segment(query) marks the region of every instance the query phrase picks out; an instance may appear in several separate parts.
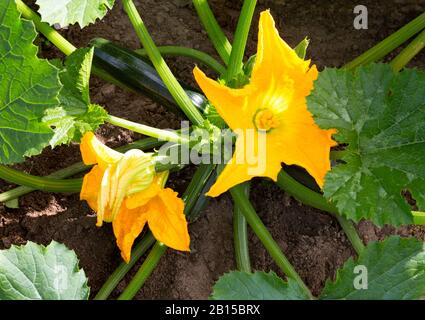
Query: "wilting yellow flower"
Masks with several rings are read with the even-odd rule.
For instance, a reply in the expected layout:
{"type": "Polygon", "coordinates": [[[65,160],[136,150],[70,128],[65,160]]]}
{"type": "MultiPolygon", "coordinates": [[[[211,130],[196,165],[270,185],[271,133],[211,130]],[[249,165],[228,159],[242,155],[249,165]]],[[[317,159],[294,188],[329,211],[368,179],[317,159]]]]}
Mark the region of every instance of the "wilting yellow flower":
{"type": "Polygon", "coordinates": [[[112,222],[114,233],[123,258],[127,263],[130,259],[132,245],[147,223],[155,238],[169,247],[177,250],[188,251],[190,241],[184,212],[184,203],[172,189],[162,187],[161,174],[156,174],[152,156],[139,150],[131,150],[123,154],[113,150],[103,144],[90,132],[84,135],[80,147],[84,163],[88,165],[95,165],[92,169],[84,178],[80,199],[87,201],[91,208],[97,212],[97,226],[101,226],[104,222],[112,222]]]}
{"type": "Polygon", "coordinates": [[[318,76],[318,72],[315,66],[310,67],[310,62],[299,58],[294,50],[289,47],[287,43],[280,38],[273,19],[269,11],[263,11],[260,18],[257,56],[250,83],[241,89],[231,89],[209,78],[198,68],[194,68],[194,74],[197,82],[208,98],[216,108],[220,115],[233,131],[252,130],[252,139],[246,142],[243,135],[239,134],[236,143],[234,155],[208,193],[209,196],[216,197],[230,188],[245,181],[249,180],[254,176],[268,177],[276,181],[282,162],[288,165],[298,165],[304,167],[314,178],[322,188],[325,175],[330,168],[329,154],[330,148],[336,144],[332,139],[332,135],[336,130],[322,130],[315,123],[311,114],[307,109],[306,98],[312,90],[314,81],[318,76]],[[254,150],[265,164],[265,172],[258,174],[252,174],[249,170],[252,165],[237,160],[244,157],[243,152],[250,147],[254,150]],[[264,154],[260,153],[259,137],[265,138],[266,145],[264,154]]]}

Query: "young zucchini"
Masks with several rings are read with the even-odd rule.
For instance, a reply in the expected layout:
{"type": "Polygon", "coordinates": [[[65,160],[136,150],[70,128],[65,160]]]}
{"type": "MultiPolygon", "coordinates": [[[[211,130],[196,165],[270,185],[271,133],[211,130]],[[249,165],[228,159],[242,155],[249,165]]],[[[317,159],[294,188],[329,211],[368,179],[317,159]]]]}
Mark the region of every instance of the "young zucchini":
{"type": "MultiPolygon", "coordinates": [[[[130,50],[121,47],[107,40],[100,38],[96,38],[91,41],[91,45],[95,48],[93,63],[95,73],[101,76],[106,75],[109,79],[113,79],[130,89],[146,96],[165,107],[170,111],[183,117],[184,115],[178,106],[157,72],[151,65],[138,55],[130,50]]],[[[183,87],[195,106],[204,111],[208,103],[204,96],[186,85],[182,84],[183,87]]]]}

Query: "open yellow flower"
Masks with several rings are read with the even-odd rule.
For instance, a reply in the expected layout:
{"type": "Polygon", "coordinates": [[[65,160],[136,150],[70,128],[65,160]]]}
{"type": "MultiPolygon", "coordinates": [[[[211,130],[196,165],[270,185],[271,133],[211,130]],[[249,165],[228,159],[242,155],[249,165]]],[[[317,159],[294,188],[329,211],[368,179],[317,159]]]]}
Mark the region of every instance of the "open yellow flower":
{"type": "Polygon", "coordinates": [[[315,66],[310,67],[310,62],[299,58],[294,50],[290,48],[286,42],[280,38],[273,19],[269,11],[263,11],[260,18],[257,55],[250,83],[241,89],[231,89],[208,77],[198,68],[194,68],[194,75],[197,82],[205,94],[215,107],[220,115],[233,131],[251,132],[250,140],[245,134],[238,134],[234,155],[209,191],[208,196],[216,197],[234,186],[250,179],[254,176],[268,177],[276,181],[282,162],[288,165],[298,165],[304,167],[315,179],[321,188],[324,183],[324,178],[330,167],[329,155],[331,147],[336,144],[332,139],[332,135],[336,130],[322,130],[315,123],[311,114],[307,109],[306,98],[312,90],[314,80],[318,77],[318,72],[315,66]],[[252,165],[237,160],[244,158],[244,154],[249,147],[258,153],[259,160],[265,163],[263,173],[252,174],[252,165]],[[265,138],[265,152],[260,152],[259,137],[265,138]]]}
{"type": "Polygon", "coordinates": [[[130,259],[132,245],[147,223],[155,238],[169,247],[177,250],[188,251],[190,240],[184,212],[184,203],[172,189],[162,187],[162,179],[161,174],[156,174],[152,156],[139,150],[131,150],[123,154],[113,150],[101,143],[91,131],[84,135],[80,147],[84,163],[88,165],[95,165],[89,173],[84,177],[83,185],[80,195],[80,200],[86,200],[91,208],[97,212],[97,226],[102,226],[103,222],[112,222],[114,233],[123,258],[127,263],[130,259]]]}

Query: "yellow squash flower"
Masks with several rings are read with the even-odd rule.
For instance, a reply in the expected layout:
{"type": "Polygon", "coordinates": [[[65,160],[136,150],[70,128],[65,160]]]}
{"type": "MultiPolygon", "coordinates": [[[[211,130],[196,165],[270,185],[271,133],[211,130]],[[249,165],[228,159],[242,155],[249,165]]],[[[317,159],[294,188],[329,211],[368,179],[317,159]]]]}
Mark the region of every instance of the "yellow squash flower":
{"type": "Polygon", "coordinates": [[[236,185],[249,180],[254,176],[268,177],[276,181],[282,162],[287,165],[298,165],[304,167],[315,179],[321,188],[324,183],[324,178],[330,167],[329,155],[331,147],[337,144],[331,139],[336,130],[322,130],[315,123],[311,114],[307,109],[306,98],[310,93],[313,87],[313,82],[318,78],[318,72],[315,66],[310,67],[310,62],[299,58],[294,50],[280,37],[274,21],[269,11],[263,11],[260,18],[257,55],[250,83],[241,89],[231,89],[206,76],[198,67],[194,68],[194,75],[197,82],[220,115],[233,131],[252,132],[252,139],[246,142],[243,135],[239,134],[236,143],[234,155],[208,193],[209,196],[216,197],[236,185]],[[251,164],[239,161],[247,148],[253,149],[265,164],[265,169],[263,173],[255,174],[250,173],[251,164]],[[262,147],[258,142],[261,136],[265,138],[265,153],[258,152],[262,147]]]}
{"type": "Polygon", "coordinates": [[[184,212],[184,203],[172,189],[162,187],[161,174],[156,174],[152,156],[138,150],[131,150],[123,154],[113,150],[101,143],[92,132],[84,134],[80,147],[84,163],[88,165],[95,165],[89,173],[85,175],[80,196],[80,200],[86,200],[91,208],[97,212],[97,226],[102,226],[103,222],[112,222],[114,233],[123,258],[127,263],[130,259],[131,249],[134,241],[140,234],[147,223],[155,238],[169,247],[177,250],[188,251],[190,240],[184,212]]]}

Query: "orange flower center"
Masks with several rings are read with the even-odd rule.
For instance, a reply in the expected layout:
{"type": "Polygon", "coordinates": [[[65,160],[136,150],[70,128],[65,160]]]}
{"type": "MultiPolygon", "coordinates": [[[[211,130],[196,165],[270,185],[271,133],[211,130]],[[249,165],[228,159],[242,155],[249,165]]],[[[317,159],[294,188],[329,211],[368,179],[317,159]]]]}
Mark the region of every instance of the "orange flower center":
{"type": "Polygon", "coordinates": [[[280,122],[276,116],[274,112],[269,109],[262,109],[258,110],[254,117],[254,124],[258,131],[259,130],[265,131],[267,132],[271,130],[272,129],[277,128],[280,124],[280,122]]]}

